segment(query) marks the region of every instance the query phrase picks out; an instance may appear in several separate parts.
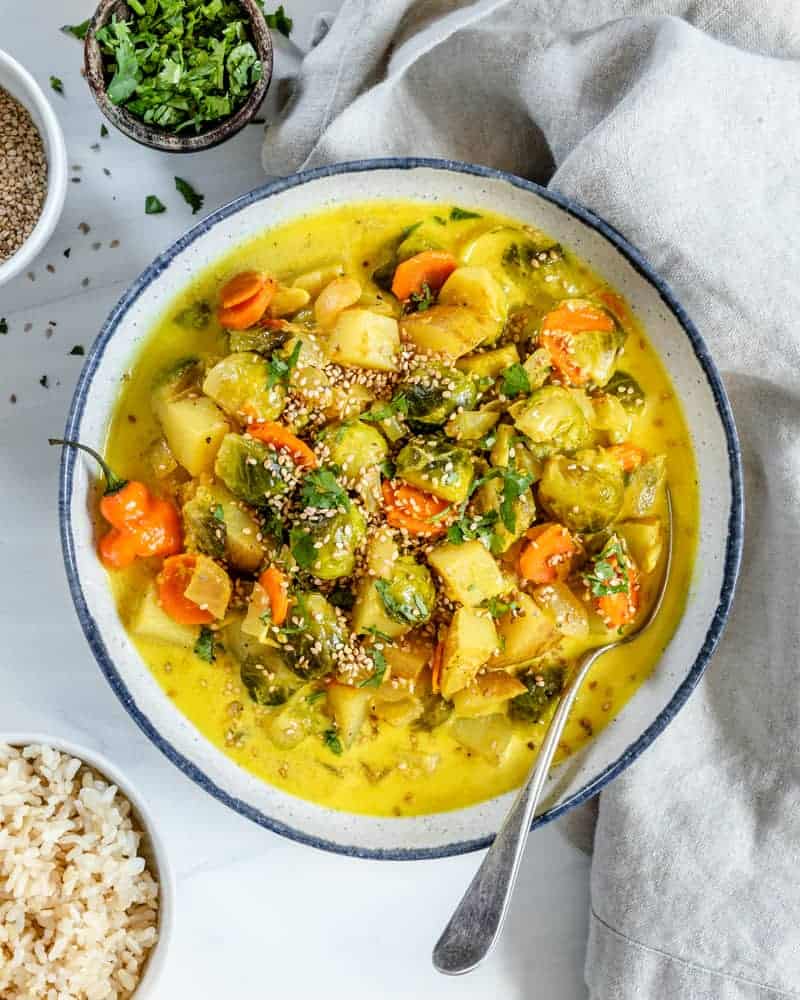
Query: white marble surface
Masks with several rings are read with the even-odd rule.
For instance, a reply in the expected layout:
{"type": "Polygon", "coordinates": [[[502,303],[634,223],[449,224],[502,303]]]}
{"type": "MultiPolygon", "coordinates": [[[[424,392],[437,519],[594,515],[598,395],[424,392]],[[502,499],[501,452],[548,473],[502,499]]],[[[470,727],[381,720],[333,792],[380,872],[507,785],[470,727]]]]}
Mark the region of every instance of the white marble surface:
{"type": "MultiPolygon", "coordinates": [[[[50,73],[64,80],[65,96],[51,95],[66,136],[73,171],[63,218],[48,248],[34,265],[35,281],[25,275],[0,289],[0,317],[6,317],[10,333],[0,339],[0,477],[0,634],[4,643],[0,669],[0,731],[29,729],[74,739],[103,751],[123,770],[151,804],[159,819],[178,878],[177,929],[160,995],[171,1000],[266,996],[348,998],[537,998],[577,1000],[586,996],[582,973],[588,906],[588,859],[568,841],[557,824],[538,831],[531,841],[509,923],[500,946],[483,968],[465,979],[449,980],[436,975],[430,964],[431,946],[481,858],[477,855],[431,862],[391,863],[345,859],[286,842],[224,808],[179,773],[139,732],[104,681],[84,641],[71,604],[62,567],[56,508],[58,455],[46,445],[47,436],[61,431],[82,359],[68,354],[76,343],[88,348],[108,311],[137,272],[192,222],[191,212],[173,188],[173,175],[184,176],[206,195],[204,213],[264,181],[258,157],[262,129],[253,126],[219,149],[179,159],[143,149],[116,133],[100,140],[101,119],[80,76],[81,45],[58,31],[60,23],[80,21],[92,11],[88,0],[0,0],[0,46],[22,62],[46,88],[50,73]],[[156,193],[169,208],[162,216],[145,216],[144,197],[156,193]],[[82,221],[92,228],[86,236],[78,230],[82,221]]],[[[335,5],[323,0],[288,0],[299,44],[307,43],[315,13],[335,5]]],[[[291,49],[281,42],[277,71],[285,71],[291,49]]]]}

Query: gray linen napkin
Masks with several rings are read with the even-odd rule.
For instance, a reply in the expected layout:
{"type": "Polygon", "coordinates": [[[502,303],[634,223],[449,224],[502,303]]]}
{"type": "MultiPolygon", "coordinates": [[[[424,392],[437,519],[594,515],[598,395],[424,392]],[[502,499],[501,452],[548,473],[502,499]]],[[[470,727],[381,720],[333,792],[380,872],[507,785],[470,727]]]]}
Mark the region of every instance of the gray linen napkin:
{"type": "Polygon", "coordinates": [[[779,2],[561,2],[550,0],[469,3],[464,0],[347,0],[322,41],[305,59],[287,115],[266,133],[263,164],[270,174],[364,156],[438,155],[491,164],[546,183],[586,204],[626,234],[665,276],[707,339],[731,395],[744,450],[748,519],[745,557],[732,620],[705,679],[676,720],[643,757],[601,795],[592,874],[592,914],[586,976],[592,998],[800,998],[800,687],[797,683],[800,591],[800,375],[800,63],[800,13],[794,0],[779,2]]]}

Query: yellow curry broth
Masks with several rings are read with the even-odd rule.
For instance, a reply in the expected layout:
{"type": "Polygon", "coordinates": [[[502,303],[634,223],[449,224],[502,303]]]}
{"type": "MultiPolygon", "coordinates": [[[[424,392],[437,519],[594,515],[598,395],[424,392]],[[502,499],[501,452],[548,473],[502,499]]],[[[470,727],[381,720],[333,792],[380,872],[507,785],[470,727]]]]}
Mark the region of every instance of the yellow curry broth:
{"type": "MultiPolygon", "coordinates": [[[[412,815],[463,807],[518,786],[545,731],[545,720],[531,726],[515,725],[515,734],[503,761],[497,766],[467,751],[450,736],[446,725],[432,732],[365,725],[365,736],[341,756],[334,756],[318,738],[310,737],[290,750],[277,748],[260,724],[266,711],[250,702],[232,658],[224,652],[210,665],[187,650],[131,637],[167,695],[212,743],[253,774],[295,795],[333,808],[374,815],[412,815]]],[[[227,352],[226,336],[213,319],[206,330],[186,329],[172,320],[182,309],[201,298],[214,303],[221,283],[235,271],[251,268],[266,270],[285,280],[336,260],[366,285],[382,247],[401,229],[438,210],[428,204],[383,202],[350,206],[296,221],[270,231],[236,249],[200,275],[170,305],[125,379],[109,433],[106,453],[111,465],[126,477],[152,480],[145,453],[161,435],[151,407],[151,384],[157,372],[185,355],[222,356],[227,352]]],[[[680,619],[689,586],[697,530],[698,502],[694,457],[682,411],[661,362],[634,319],[619,364],[639,381],[649,402],[634,423],[633,441],[649,452],[666,454],[674,517],[674,568],[663,610],[646,636],[600,660],[578,698],[563,738],[561,755],[574,751],[610,722],[652,671],[680,619]]],[[[128,621],[133,607],[158,567],[142,562],[110,576],[123,621],[128,621]]],[[[454,249],[469,237],[501,224],[517,223],[482,211],[480,219],[442,225],[441,244],[454,249]]],[[[589,287],[603,283],[582,265],[581,280],[589,287]]],[[[651,592],[657,581],[647,581],[651,592]]]]}

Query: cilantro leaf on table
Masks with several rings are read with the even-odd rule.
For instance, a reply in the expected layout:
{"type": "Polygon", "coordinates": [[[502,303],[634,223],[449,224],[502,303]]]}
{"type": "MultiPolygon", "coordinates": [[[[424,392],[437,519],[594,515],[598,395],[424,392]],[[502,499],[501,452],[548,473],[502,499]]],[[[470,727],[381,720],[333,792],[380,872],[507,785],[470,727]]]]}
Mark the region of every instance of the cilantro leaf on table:
{"type": "Polygon", "coordinates": [[[63,82],[59,77],[51,75],[49,78],[49,81],[52,89],[56,92],[63,95],[64,91],[63,82]]]}
{"type": "Polygon", "coordinates": [[[293,27],[293,19],[286,14],[282,4],[272,13],[265,13],[265,20],[269,28],[277,30],[286,37],[289,37],[293,27]]]}
{"type": "Polygon", "coordinates": [[[202,207],[205,196],[195,191],[191,184],[185,180],[176,176],[175,181],[176,188],[192,209],[192,214],[196,214],[202,207]]]}
{"type": "Polygon", "coordinates": [[[156,195],[148,195],[145,200],[145,213],[149,215],[154,214],[160,214],[166,211],[166,207],[156,195]]]}
{"type": "Polygon", "coordinates": [[[531,389],[530,381],[527,373],[524,367],[518,361],[509,367],[504,373],[501,388],[502,394],[508,398],[514,398],[523,393],[530,393],[531,389]]]}

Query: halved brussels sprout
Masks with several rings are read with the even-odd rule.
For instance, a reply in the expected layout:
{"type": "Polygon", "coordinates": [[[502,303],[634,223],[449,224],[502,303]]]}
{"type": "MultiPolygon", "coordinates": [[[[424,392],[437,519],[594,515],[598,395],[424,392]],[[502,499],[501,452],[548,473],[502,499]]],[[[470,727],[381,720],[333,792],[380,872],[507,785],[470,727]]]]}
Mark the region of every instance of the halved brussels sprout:
{"type": "Polygon", "coordinates": [[[323,675],[332,671],[348,643],[347,629],[337,614],[335,609],[321,594],[314,592],[301,592],[295,595],[295,602],[290,610],[285,627],[287,642],[281,647],[292,670],[301,678],[311,678],[323,675]]]}
{"type": "Polygon", "coordinates": [[[217,403],[225,412],[242,420],[249,416],[260,421],[276,420],[280,415],[285,405],[286,393],[285,387],[280,381],[268,388],[268,373],[264,358],[256,352],[237,352],[229,355],[219,362],[207,373],[203,383],[203,392],[217,403]]]}
{"type": "Polygon", "coordinates": [[[471,308],[462,306],[438,304],[422,312],[411,313],[401,319],[401,328],[404,334],[415,346],[419,352],[441,354],[455,359],[473,351],[478,345],[492,338],[496,332],[496,324],[488,317],[479,314],[471,308]]]}
{"type": "Polygon", "coordinates": [[[407,403],[407,416],[412,430],[426,431],[444,425],[450,415],[460,408],[469,410],[475,405],[478,395],[475,382],[468,374],[440,363],[416,367],[397,387],[397,393],[403,395],[407,403]]]}
{"type": "Polygon", "coordinates": [[[189,551],[200,551],[214,558],[227,561],[235,568],[244,572],[255,572],[262,563],[265,553],[264,545],[259,539],[261,528],[253,513],[242,501],[238,500],[221,484],[208,485],[200,484],[181,509],[184,526],[185,546],[189,551]]]}
{"type": "Polygon", "coordinates": [[[269,498],[287,493],[292,485],[286,479],[284,470],[278,460],[278,452],[257,440],[237,434],[227,434],[223,440],[216,457],[214,468],[215,473],[235,496],[257,507],[265,505],[269,498]]]}
{"type": "Polygon", "coordinates": [[[621,466],[602,451],[597,449],[579,451],[573,456],[557,455],[547,459],[538,488],[539,500],[552,517],[572,530],[583,532],[599,531],[608,526],[620,513],[625,492],[625,485],[621,466]]]}
{"type": "Polygon", "coordinates": [[[453,414],[448,421],[445,428],[445,433],[456,440],[477,441],[489,433],[499,421],[500,411],[486,407],[479,410],[466,410],[453,414]]]}
{"type": "Polygon", "coordinates": [[[557,385],[547,385],[535,391],[527,398],[511,405],[508,410],[518,429],[527,436],[537,457],[542,457],[555,452],[569,452],[589,446],[592,439],[591,429],[579,403],[569,390],[557,385]]]}
{"type": "Polygon", "coordinates": [[[514,344],[507,344],[501,347],[466,356],[458,360],[456,367],[460,370],[477,377],[498,378],[509,368],[520,361],[518,350],[514,344]]]}
{"type": "Polygon", "coordinates": [[[402,448],[396,459],[396,472],[397,476],[412,485],[452,503],[460,503],[468,497],[473,475],[473,463],[469,451],[446,440],[414,437],[402,448]]]}
{"type": "Polygon", "coordinates": [[[625,371],[616,371],[609,380],[605,387],[605,392],[618,398],[624,407],[631,410],[640,410],[644,407],[646,400],[646,394],[636,379],[625,371]]]}
{"type": "Polygon", "coordinates": [[[510,718],[527,723],[538,722],[562,691],[564,687],[566,672],[563,666],[547,667],[519,675],[519,680],[528,688],[526,692],[517,696],[510,702],[510,718]]]}
{"type": "Polygon", "coordinates": [[[380,464],[388,455],[388,445],[381,433],[373,426],[357,419],[350,422],[328,425],[319,436],[318,441],[328,447],[331,461],[340,468],[343,474],[349,477],[353,477],[370,468],[380,464]]]}
{"type": "Polygon", "coordinates": [[[609,393],[605,392],[592,397],[593,415],[593,422],[596,430],[602,434],[605,443],[612,444],[620,444],[628,440],[631,428],[631,416],[618,397],[609,393]]]}
{"type": "Polygon", "coordinates": [[[614,331],[589,331],[572,334],[570,338],[569,354],[571,363],[583,373],[583,381],[602,387],[609,381],[614,372],[618,355],[625,339],[625,333],[617,326],[614,331]]]}
{"type": "Polygon", "coordinates": [[[424,624],[431,618],[436,598],[436,592],[431,575],[426,567],[418,563],[410,556],[402,556],[395,561],[390,579],[376,579],[375,586],[387,615],[392,619],[402,624],[414,627],[424,624]]]}
{"type": "Polygon", "coordinates": [[[266,356],[270,356],[284,345],[290,336],[287,330],[276,330],[259,327],[253,327],[242,331],[230,331],[229,338],[229,345],[232,352],[256,352],[266,356]]]}
{"type": "Polygon", "coordinates": [[[359,509],[353,504],[345,511],[329,511],[323,512],[313,520],[303,522],[304,528],[313,543],[314,551],[313,561],[305,568],[316,577],[327,581],[351,575],[355,566],[356,552],[365,537],[366,525],[364,518],[359,509]]]}
{"type": "Polygon", "coordinates": [[[625,490],[622,518],[638,518],[645,517],[653,513],[663,498],[666,479],[666,456],[656,455],[631,472],[625,490]]]}
{"type": "Polygon", "coordinates": [[[240,678],[250,697],[255,703],[263,706],[272,707],[284,704],[299,687],[297,676],[289,669],[278,650],[273,650],[270,659],[261,658],[257,660],[247,658],[240,664],[240,678]]]}

